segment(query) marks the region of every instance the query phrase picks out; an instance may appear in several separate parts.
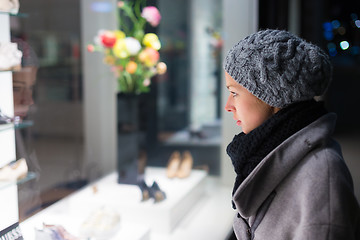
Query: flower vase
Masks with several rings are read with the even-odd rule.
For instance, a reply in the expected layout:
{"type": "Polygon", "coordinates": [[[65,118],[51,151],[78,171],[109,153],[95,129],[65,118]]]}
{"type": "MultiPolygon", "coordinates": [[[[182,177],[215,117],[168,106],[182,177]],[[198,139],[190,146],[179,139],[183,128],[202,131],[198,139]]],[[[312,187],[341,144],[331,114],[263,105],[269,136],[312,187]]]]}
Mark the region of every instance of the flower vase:
{"type": "Polygon", "coordinates": [[[119,93],[117,96],[117,136],[118,144],[117,148],[118,150],[117,163],[118,183],[129,184],[137,184],[138,172],[139,139],[139,124],[138,120],[139,116],[138,101],[139,103],[138,95],[133,94],[129,94],[119,93]]]}

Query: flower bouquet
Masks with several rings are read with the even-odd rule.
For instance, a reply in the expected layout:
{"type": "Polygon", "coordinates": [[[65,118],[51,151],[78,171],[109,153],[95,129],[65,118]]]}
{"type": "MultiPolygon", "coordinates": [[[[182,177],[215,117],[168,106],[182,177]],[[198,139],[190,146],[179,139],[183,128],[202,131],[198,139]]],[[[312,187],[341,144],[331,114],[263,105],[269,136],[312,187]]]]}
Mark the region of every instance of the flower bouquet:
{"type": "Polygon", "coordinates": [[[152,6],[145,6],[146,0],[138,0],[130,1],[117,1],[119,30],[100,30],[94,40],[94,44],[89,44],[87,48],[90,52],[98,51],[104,53],[104,63],[110,65],[112,71],[117,79],[119,93],[129,93],[138,94],[144,92],[148,92],[152,77],[157,74],[164,74],[168,68],[164,62],[160,62],[160,56],[159,51],[161,44],[158,36],[154,33],[145,33],[146,22],[155,27],[159,25],[161,18],[160,13],[156,7],[152,6]]]}

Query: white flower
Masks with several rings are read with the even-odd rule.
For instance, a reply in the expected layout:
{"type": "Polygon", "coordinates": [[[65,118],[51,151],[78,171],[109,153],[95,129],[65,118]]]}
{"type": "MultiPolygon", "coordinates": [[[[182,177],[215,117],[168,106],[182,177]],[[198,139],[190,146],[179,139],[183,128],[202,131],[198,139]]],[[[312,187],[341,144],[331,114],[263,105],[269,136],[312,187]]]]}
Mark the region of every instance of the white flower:
{"type": "Polygon", "coordinates": [[[140,51],[141,47],[140,42],[136,39],[132,37],[127,37],[125,40],[126,47],[130,55],[135,55],[140,51]]]}
{"type": "Polygon", "coordinates": [[[149,78],[147,78],[143,81],[143,85],[147,87],[148,86],[152,83],[151,82],[149,78]]]}

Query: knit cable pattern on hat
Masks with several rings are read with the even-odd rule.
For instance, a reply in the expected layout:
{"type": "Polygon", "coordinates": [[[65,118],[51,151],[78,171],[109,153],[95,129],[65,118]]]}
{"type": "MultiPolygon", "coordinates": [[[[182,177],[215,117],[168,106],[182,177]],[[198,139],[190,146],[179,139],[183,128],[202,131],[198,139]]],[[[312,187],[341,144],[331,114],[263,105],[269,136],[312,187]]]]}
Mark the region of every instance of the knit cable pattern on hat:
{"type": "Polygon", "coordinates": [[[316,45],[309,43],[302,39],[284,30],[276,30],[269,29],[260,31],[249,36],[240,41],[230,50],[225,58],[224,65],[225,71],[236,81],[257,97],[271,106],[282,108],[293,103],[311,99],[315,96],[321,96],[327,88],[331,80],[332,68],[328,55],[316,45]]]}

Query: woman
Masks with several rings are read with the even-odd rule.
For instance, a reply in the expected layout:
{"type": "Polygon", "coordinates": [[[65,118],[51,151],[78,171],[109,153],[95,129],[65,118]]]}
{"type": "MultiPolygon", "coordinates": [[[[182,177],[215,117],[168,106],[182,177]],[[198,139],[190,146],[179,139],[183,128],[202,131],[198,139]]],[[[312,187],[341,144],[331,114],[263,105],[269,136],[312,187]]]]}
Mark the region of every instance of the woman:
{"type": "Polygon", "coordinates": [[[268,29],[255,33],[238,42],[228,53],[224,62],[226,84],[230,93],[225,108],[228,112],[232,113],[237,125],[241,127],[243,132],[235,136],[227,148],[227,152],[230,157],[237,175],[233,191],[233,207],[237,212],[234,222],[234,231],[237,239],[264,239],[268,240],[293,239],[360,239],[360,212],[358,203],[353,192],[352,179],[343,159],[340,147],[331,137],[335,125],[336,115],[326,111],[322,102],[315,101],[314,97],[323,95],[331,80],[332,68],[328,56],[318,47],[288,32],[268,29]]]}

